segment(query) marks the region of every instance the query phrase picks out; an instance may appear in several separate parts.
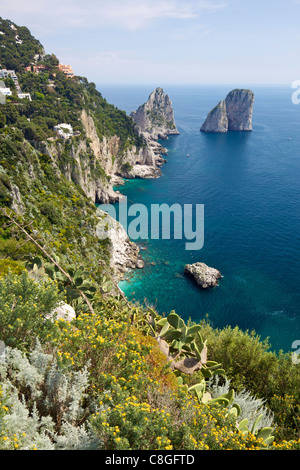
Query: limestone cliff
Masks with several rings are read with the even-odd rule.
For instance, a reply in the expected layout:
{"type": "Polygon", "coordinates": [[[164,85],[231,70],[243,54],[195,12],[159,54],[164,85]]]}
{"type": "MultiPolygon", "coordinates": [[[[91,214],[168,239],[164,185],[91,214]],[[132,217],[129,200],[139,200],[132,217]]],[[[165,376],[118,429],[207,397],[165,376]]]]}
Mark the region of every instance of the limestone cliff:
{"type": "Polygon", "coordinates": [[[225,100],[222,100],[217,106],[210,111],[204,124],[202,125],[201,130],[202,132],[213,133],[226,133],[228,130],[228,120],[225,100]]]}
{"type": "Polygon", "coordinates": [[[173,105],[168,95],[164,93],[163,88],[157,87],[150,95],[147,102],[140,106],[137,110],[132,112],[131,116],[136,123],[138,131],[145,139],[149,147],[153,149],[154,153],[166,153],[165,149],[157,143],[157,139],[167,139],[169,135],[178,135],[179,133],[177,129],[174,117],[173,105]]]}
{"type": "Polygon", "coordinates": [[[58,173],[60,172],[69,180],[79,185],[87,196],[97,203],[103,203],[116,202],[120,197],[120,192],[114,191],[113,186],[123,184],[122,178],[157,178],[161,173],[160,167],[164,160],[158,152],[145,141],[144,147],[138,148],[133,145],[122,151],[120,144],[120,138],[116,136],[100,138],[92,115],[83,110],[80,117],[84,128],[84,134],[73,139],[66,140],[60,139],[48,139],[47,141],[35,143],[35,147],[41,152],[51,157],[52,164],[58,173]]]}
{"type": "Polygon", "coordinates": [[[254,93],[250,90],[241,90],[237,89],[232,91],[227,95],[226,100],[226,104],[228,120],[228,130],[233,131],[252,131],[252,118],[254,102],[254,93]]]}
{"type": "Polygon", "coordinates": [[[175,123],[174,114],[172,103],[168,95],[164,93],[163,88],[157,87],[150,95],[147,102],[139,107],[137,111],[133,111],[131,115],[140,130],[140,132],[149,134],[154,140],[165,139],[170,135],[175,134],[179,134],[175,123]]]}
{"type": "Polygon", "coordinates": [[[110,266],[117,280],[122,279],[124,275],[129,269],[141,268],[145,265],[139,254],[139,247],[134,243],[130,239],[122,225],[108,214],[98,208],[97,211],[97,215],[99,222],[96,231],[98,237],[104,239],[108,238],[111,244],[111,251],[110,266]]]}
{"type": "MultiPolygon", "coordinates": [[[[99,138],[93,117],[84,110],[81,115],[81,119],[83,123],[86,135],[90,142],[90,146],[96,159],[100,164],[110,181],[109,198],[112,198],[112,184],[121,183],[120,178],[153,178],[157,177],[161,174],[160,167],[164,160],[161,156],[161,153],[156,152],[145,140],[143,146],[139,148],[132,146],[123,151],[120,148],[120,139],[116,136],[108,140],[104,137],[102,141],[99,138]]],[[[106,203],[99,195],[99,186],[96,190],[96,199],[106,203]]]]}
{"type": "Polygon", "coordinates": [[[225,100],[222,100],[214,109],[210,111],[200,130],[203,132],[212,133],[225,133],[229,131],[252,131],[252,118],[254,102],[254,95],[251,90],[241,89],[235,89],[228,94],[225,100]]]}

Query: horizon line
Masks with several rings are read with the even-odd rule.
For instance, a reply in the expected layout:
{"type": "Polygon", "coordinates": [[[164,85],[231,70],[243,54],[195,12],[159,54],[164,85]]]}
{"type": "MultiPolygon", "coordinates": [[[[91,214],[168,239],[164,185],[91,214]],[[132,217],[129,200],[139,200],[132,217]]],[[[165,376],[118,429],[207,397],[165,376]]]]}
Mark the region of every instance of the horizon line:
{"type": "MultiPolygon", "coordinates": [[[[193,86],[238,86],[237,84],[232,82],[230,83],[207,83],[195,82],[191,83],[187,82],[160,82],[160,85],[193,86]]],[[[106,82],[93,82],[97,85],[110,86],[121,86],[119,85],[126,86],[124,85],[133,86],[155,86],[156,82],[112,82],[114,83],[106,82]]],[[[259,82],[248,83],[248,85],[255,86],[290,86],[294,82],[292,81],[288,83],[257,83],[259,82]]]]}

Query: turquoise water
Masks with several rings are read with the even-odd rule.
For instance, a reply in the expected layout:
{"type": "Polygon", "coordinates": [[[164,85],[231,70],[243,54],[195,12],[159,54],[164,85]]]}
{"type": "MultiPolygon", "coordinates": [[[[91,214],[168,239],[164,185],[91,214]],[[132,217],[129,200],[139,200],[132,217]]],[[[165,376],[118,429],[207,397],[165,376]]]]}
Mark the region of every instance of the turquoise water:
{"type": "MultiPolygon", "coordinates": [[[[131,180],[119,189],[128,199],[128,204],[141,203],[149,207],[153,203],[203,204],[205,209],[205,243],[200,251],[186,251],[185,240],[139,240],[146,268],[131,273],[119,285],[129,298],[155,305],[160,314],[174,310],[186,320],[198,321],[207,315],[214,327],[238,326],[244,330],[255,330],[263,339],[269,336],[272,349],[290,351],[293,342],[300,339],[300,275],[300,192],[299,187],[300,165],[300,107],[292,104],[290,87],[252,87],[255,97],[252,133],[230,133],[223,135],[203,134],[198,131],[208,112],[234,87],[163,86],[173,102],[175,118],[180,134],[161,143],[168,148],[167,162],[163,168],[163,175],[157,180],[131,180]],[[201,290],[182,274],[185,264],[200,261],[220,270],[223,276],[218,287],[212,290],[201,290]]],[[[128,113],[144,103],[155,86],[99,86],[98,88],[107,100],[128,113]]]]}

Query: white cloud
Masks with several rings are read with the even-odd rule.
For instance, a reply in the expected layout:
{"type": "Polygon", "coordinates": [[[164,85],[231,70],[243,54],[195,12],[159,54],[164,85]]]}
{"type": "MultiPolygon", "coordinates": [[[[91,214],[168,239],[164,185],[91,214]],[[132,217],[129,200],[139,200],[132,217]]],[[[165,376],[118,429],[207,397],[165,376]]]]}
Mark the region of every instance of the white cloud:
{"type": "Polygon", "coordinates": [[[76,74],[85,76],[92,81],[136,82],[140,80],[160,81],[160,75],[166,80],[170,73],[173,78],[184,73],[178,71],[178,61],[186,61],[186,51],[192,50],[194,45],[211,32],[206,25],[206,16],[222,9],[232,0],[79,0],[0,0],[1,8],[0,14],[2,18],[10,19],[17,24],[27,26],[35,37],[39,39],[49,53],[54,52],[63,63],[71,64],[76,74]],[[158,36],[156,26],[159,26],[160,33],[158,36]]]}
{"type": "Polygon", "coordinates": [[[139,29],[146,26],[154,20],[164,18],[188,19],[196,16],[190,5],[184,3],[181,5],[174,1],[167,0],[158,2],[154,0],[154,1],[143,0],[135,3],[115,0],[111,6],[106,4],[101,12],[105,18],[114,24],[116,24],[130,30],[139,29]]]}
{"type": "Polygon", "coordinates": [[[1,0],[1,16],[23,24],[27,19],[31,25],[33,22],[38,29],[49,28],[55,29],[59,28],[86,27],[90,25],[91,27],[107,25],[117,26],[132,31],[147,27],[157,20],[162,19],[179,19],[186,20],[195,18],[203,11],[213,11],[224,6],[221,0],[103,0],[85,0],[84,2],[77,0],[35,0],[1,0]]]}

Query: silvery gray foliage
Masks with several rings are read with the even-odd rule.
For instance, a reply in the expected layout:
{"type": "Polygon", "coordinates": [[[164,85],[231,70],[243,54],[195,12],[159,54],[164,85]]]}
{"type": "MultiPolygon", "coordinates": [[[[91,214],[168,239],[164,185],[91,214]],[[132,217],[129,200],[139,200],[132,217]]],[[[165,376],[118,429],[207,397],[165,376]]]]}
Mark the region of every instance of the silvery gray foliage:
{"type": "Polygon", "coordinates": [[[86,366],[82,371],[76,372],[62,371],[58,366],[56,360],[54,360],[45,379],[46,394],[45,403],[48,409],[55,408],[61,412],[61,416],[66,421],[70,423],[74,423],[81,417],[84,411],[80,404],[86,395],[84,392],[88,384],[88,374],[86,366]]]}
{"type": "Polygon", "coordinates": [[[24,353],[16,349],[6,348],[5,362],[0,365],[0,376],[2,389],[6,397],[9,410],[5,416],[2,423],[3,430],[11,435],[17,434],[22,436],[22,450],[30,449],[35,445],[39,450],[66,449],[82,449],[101,448],[101,443],[94,435],[86,423],[78,425],[84,416],[85,411],[82,406],[88,384],[88,371],[86,367],[79,371],[65,370],[61,368],[53,355],[44,353],[38,342],[35,348],[27,358],[24,353]]]}
{"type": "Polygon", "coordinates": [[[43,380],[43,374],[36,369],[30,362],[28,358],[19,350],[6,347],[6,354],[4,366],[6,365],[6,373],[9,377],[12,383],[19,384],[20,386],[29,387],[35,399],[40,393],[38,386],[43,380]]]}
{"type": "Polygon", "coordinates": [[[15,434],[22,437],[22,445],[21,450],[31,450],[34,445],[37,449],[50,450],[54,450],[54,445],[50,437],[50,434],[54,433],[54,422],[50,416],[44,417],[40,416],[34,403],[32,410],[29,410],[24,398],[19,399],[17,387],[16,389],[7,378],[1,385],[5,395],[9,397],[6,403],[9,408],[9,412],[3,420],[2,427],[6,434],[11,436],[15,434]]]}
{"type": "Polygon", "coordinates": [[[57,435],[55,441],[55,450],[100,450],[103,446],[103,442],[93,433],[88,424],[75,427],[68,422],[64,422],[61,429],[60,435],[57,435]]]}
{"type": "MultiPolygon", "coordinates": [[[[258,417],[262,414],[262,419],[257,426],[257,430],[266,427],[274,427],[274,419],[273,415],[270,411],[265,405],[265,401],[255,397],[251,395],[251,393],[245,389],[240,392],[235,393],[234,403],[236,403],[240,406],[241,412],[238,418],[238,422],[240,422],[244,419],[248,419],[248,425],[249,429],[252,427],[258,417]]],[[[229,392],[231,388],[230,384],[230,380],[226,379],[224,384],[220,385],[218,377],[215,376],[210,380],[208,385],[212,398],[216,398],[221,395],[229,392]]]]}

